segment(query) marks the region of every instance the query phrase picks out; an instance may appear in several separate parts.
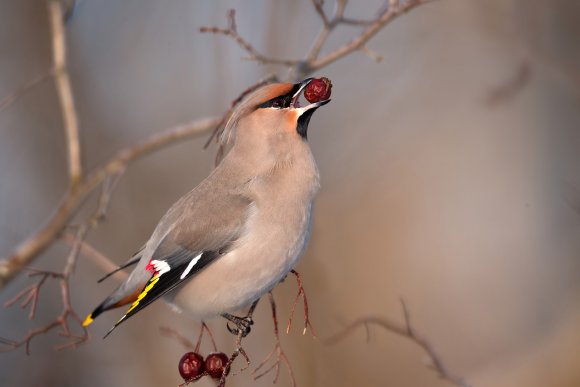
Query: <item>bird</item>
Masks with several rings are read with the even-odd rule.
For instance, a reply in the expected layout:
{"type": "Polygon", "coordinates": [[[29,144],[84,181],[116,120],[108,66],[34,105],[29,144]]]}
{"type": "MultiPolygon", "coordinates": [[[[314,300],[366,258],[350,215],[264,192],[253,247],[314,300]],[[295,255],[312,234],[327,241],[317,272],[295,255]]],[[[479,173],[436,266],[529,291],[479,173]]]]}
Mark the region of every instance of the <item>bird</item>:
{"type": "Polygon", "coordinates": [[[229,150],[209,175],[198,185],[172,205],[158,223],[149,239],[137,253],[116,271],[135,265],[125,281],[86,317],[83,323],[85,327],[104,311],[130,304],[127,311],[113,326],[105,337],[121,324],[161,297],[180,311],[199,321],[221,316],[236,325],[236,329],[228,328],[232,333],[248,334],[252,320],[232,314],[249,306],[253,309],[260,298],[281,282],[297,263],[309,241],[313,201],[320,186],[318,168],[307,140],[308,128],[314,111],[330,102],[329,98],[311,103],[301,101],[301,93],[315,78],[309,78],[297,83],[273,83],[261,87],[244,98],[233,110],[221,135],[222,144],[231,143],[229,150]]]}

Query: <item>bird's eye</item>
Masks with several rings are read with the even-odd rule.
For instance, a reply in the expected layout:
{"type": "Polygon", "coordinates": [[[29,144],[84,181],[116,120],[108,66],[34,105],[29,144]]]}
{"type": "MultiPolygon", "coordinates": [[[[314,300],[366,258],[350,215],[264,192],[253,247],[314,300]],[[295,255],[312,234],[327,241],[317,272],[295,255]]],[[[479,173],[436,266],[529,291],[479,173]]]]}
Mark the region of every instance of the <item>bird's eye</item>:
{"type": "Polygon", "coordinates": [[[284,96],[280,97],[274,98],[262,104],[258,105],[258,108],[265,108],[284,109],[290,107],[292,99],[292,96],[284,96]]]}

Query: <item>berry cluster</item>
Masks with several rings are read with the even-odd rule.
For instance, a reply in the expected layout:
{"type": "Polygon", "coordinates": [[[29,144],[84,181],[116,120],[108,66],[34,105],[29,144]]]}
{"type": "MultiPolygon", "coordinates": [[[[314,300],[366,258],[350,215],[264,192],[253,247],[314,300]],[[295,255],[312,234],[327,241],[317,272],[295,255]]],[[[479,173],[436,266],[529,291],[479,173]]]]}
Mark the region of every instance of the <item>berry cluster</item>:
{"type": "Polygon", "coordinates": [[[206,358],[205,361],[201,355],[195,352],[188,352],[181,357],[178,367],[180,374],[186,383],[195,381],[206,375],[208,375],[215,379],[220,379],[224,371],[229,359],[227,355],[221,352],[210,353],[206,358]]]}

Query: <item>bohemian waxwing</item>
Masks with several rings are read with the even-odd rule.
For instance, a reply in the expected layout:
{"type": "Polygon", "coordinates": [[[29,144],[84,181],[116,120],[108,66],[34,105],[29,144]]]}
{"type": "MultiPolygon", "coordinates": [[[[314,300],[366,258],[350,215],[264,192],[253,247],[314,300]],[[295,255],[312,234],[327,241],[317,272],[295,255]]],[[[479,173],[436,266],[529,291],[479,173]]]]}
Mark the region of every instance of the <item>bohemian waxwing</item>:
{"type": "MultiPolygon", "coordinates": [[[[161,219],[149,240],[122,268],[137,264],[127,279],[85,319],[84,327],[106,310],[132,303],[125,315],[115,324],[111,330],[162,296],[179,309],[200,320],[221,315],[240,326],[241,319],[229,314],[253,303],[283,280],[302,254],[308,240],[313,199],[319,187],[319,176],[316,164],[306,140],[309,121],[314,111],[331,100],[327,99],[301,107],[299,97],[304,88],[311,82],[311,78],[297,84],[271,84],[260,88],[248,96],[235,108],[222,135],[222,142],[232,142],[231,149],[211,174],[196,187],[176,202],[161,219]]],[[[249,326],[242,326],[248,332],[249,326]]]]}

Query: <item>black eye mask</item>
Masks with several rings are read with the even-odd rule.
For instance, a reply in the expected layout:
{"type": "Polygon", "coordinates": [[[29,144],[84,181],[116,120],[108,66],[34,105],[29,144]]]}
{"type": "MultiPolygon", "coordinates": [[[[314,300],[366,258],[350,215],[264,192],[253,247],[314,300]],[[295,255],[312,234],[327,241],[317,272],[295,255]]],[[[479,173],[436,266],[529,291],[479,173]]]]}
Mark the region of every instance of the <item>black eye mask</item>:
{"type": "Polygon", "coordinates": [[[297,93],[301,86],[301,84],[300,83],[293,85],[293,87],[287,94],[273,98],[257,106],[257,108],[270,108],[283,109],[288,108],[291,106],[294,95],[297,93]]]}

